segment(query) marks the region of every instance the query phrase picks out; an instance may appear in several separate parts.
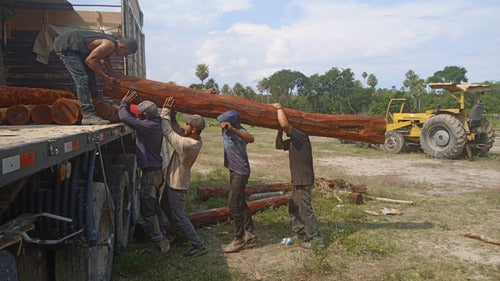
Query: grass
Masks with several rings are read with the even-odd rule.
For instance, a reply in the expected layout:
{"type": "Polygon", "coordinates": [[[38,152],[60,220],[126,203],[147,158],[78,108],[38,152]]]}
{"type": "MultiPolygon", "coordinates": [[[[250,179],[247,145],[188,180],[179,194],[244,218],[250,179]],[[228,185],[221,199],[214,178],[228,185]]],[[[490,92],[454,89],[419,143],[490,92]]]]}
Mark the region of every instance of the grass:
{"type": "MultiPolygon", "coordinates": [[[[355,159],[359,157],[372,158],[378,161],[397,161],[408,158],[414,160],[416,166],[425,164],[429,159],[422,153],[412,151],[402,155],[388,155],[377,149],[356,147],[352,144],[341,144],[335,139],[312,137],[316,176],[331,179],[343,179],[348,183],[368,185],[370,196],[375,196],[414,201],[415,205],[390,205],[378,201],[365,199],[362,205],[349,204],[347,195],[341,195],[342,203],[335,200],[328,188],[313,188],[313,205],[320,229],[327,245],[325,250],[305,250],[295,245],[285,246],[280,244],[282,237],[292,236],[286,206],[270,209],[254,214],[253,219],[259,238],[256,244],[237,254],[223,254],[220,248],[231,240],[234,229],[232,221],[199,228],[198,232],[209,248],[209,253],[205,256],[189,259],[182,258],[182,254],[188,247],[173,247],[167,255],[159,256],[142,252],[150,245],[132,241],[127,250],[115,257],[112,280],[116,281],[129,280],[500,280],[500,258],[497,246],[463,238],[463,231],[468,228],[475,229],[490,237],[498,239],[500,231],[500,187],[457,191],[445,182],[432,186],[402,179],[396,175],[367,176],[350,173],[342,169],[343,156],[355,159]],[[404,211],[402,216],[368,216],[364,210],[379,210],[384,207],[391,207],[404,211]],[[456,251],[471,252],[470,258],[457,258],[456,251]]],[[[227,198],[213,198],[202,202],[195,191],[198,186],[227,186],[229,173],[223,166],[223,150],[221,132],[214,121],[208,126],[202,135],[204,144],[200,155],[193,169],[191,188],[187,196],[187,212],[193,212],[227,205],[227,198]]],[[[249,185],[289,182],[288,153],[274,149],[275,131],[260,128],[246,127],[255,136],[255,142],[247,147],[252,170],[249,185]]],[[[464,162],[435,160],[429,165],[434,169],[440,169],[444,165],[456,165],[458,169],[462,169],[461,165],[484,168],[499,167],[499,155],[491,153],[477,161],[459,160],[464,162]]]]}

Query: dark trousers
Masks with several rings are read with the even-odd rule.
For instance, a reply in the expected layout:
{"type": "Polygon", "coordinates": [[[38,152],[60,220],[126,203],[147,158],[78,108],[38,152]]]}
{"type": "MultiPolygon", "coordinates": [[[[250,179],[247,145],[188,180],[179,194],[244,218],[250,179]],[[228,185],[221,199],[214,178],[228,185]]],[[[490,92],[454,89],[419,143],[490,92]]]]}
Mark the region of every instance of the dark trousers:
{"type": "Polygon", "coordinates": [[[240,175],[230,170],[230,190],[228,204],[236,227],[234,236],[237,238],[243,238],[245,230],[252,232],[254,227],[253,224],[252,215],[247,204],[245,200],[245,188],[248,181],[249,175],[240,175]]]}
{"type": "Polygon", "coordinates": [[[321,237],[317,221],[314,214],[311,202],[311,192],[312,186],[308,185],[303,185],[295,186],[294,184],[291,198],[289,202],[289,214],[291,218],[292,229],[296,234],[301,235],[305,235],[305,240],[307,241],[312,239],[315,237],[321,237]]]}
{"type": "Polygon", "coordinates": [[[176,235],[187,238],[193,247],[201,248],[205,245],[197,233],[194,227],[185,212],[185,201],[186,191],[173,189],[167,186],[163,194],[161,202],[162,209],[163,209],[176,235]]]}
{"type": "Polygon", "coordinates": [[[143,172],[141,179],[141,186],[139,195],[140,197],[140,211],[143,218],[147,224],[150,231],[149,233],[151,240],[156,242],[162,240],[164,236],[166,217],[162,210],[161,210],[158,198],[159,192],[159,188],[161,187],[163,179],[163,174],[161,169],[155,171],[147,172],[143,172]]]}
{"type": "Polygon", "coordinates": [[[79,53],[72,51],[62,51],[54,50],[59,57],[71,75],[73,79],[75,86],[78,100],[80,102],[83,115],[95,114],[94,108],[91,103],[91,97],[98,98],[99,94],[97,90],[97,86],[95,74],[84,62],[85,58],[82,58],[79,53]]]}

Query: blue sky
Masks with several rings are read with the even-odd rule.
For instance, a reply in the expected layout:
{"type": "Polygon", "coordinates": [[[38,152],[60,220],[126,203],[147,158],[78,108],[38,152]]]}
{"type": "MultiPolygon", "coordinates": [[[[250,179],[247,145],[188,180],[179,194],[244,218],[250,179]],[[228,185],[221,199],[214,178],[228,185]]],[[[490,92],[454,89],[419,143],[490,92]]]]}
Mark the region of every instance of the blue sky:
{"type": "MultiPolygon", "coordinates": [[[[197,64],[202,63],[209,65],[210,75],[222,88],[223,83],[232,86],[237,82],[256,89],[257,82],[281,69],[299,71],[306,75],[323,74],[333,67],[340,68],[350,68],[362,82],[362,72],[373,73],[378,79],[378,88],[401,88],[406,72],[411,69],[424,80],[446,66],[457,66],[466,68],[469,82],[500,81],[500,2],[496,0],[475,1],[471,0],[400,0],[351,1],[331,0],[138,0],[145,17],[143,30],[146,38],[146,63],[148,79],[164,82],[172,81],[184,86],[200,82],[194,73],[197,64]]],[[[120,0],[97,0],[84,2],[106,4],[120,4],[120,0]]],[[[75,5],[83,1],[70,0],[75,5]]]]}

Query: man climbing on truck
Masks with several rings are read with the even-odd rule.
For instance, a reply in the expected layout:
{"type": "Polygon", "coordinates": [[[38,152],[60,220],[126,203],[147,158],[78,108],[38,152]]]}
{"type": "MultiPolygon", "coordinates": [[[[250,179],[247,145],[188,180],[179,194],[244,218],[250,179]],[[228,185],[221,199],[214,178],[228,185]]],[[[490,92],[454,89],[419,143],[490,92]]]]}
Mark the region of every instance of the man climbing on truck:
{"type": "Polygon", "coordinates": [[[81,105],[83,117],[81,123],[84,125],[97,125],[110,123],[107,121],[97,116],[91,102],[91,98],[96,99],[102,99],[97,89],[96,74],[103,79],[110,81],[114,81],[114,76],[118,75],[113,69],[111,64],[110,57],[113,54],[124,57],[132,54],[136,52],[138,47],[137,41],[132,38],[125,38],[117,39],[110,35],[98,32],[87,30],[74,30],[62,34],[55,39],[54,44],[54,51],[62,61],[74,80],[77,97],[81,105]]]}

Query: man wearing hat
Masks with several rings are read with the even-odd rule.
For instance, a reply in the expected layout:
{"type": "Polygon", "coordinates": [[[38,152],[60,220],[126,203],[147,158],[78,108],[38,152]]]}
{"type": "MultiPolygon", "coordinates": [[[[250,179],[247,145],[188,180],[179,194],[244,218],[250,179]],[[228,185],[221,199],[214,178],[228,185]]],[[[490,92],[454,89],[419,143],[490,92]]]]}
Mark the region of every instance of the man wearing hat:
{"type": "Polygon", "coordinates": [[[205,126],[205,120],[199,115],[184,115],[185,126],[182,130],[175,118],[175,113],[172,109],[174,105],[174,100],[172,96],[165,99],[161,115],[163,136],[168,140],[170,158],[166,171],[166,185],[162,195],[161,205],[167,216],[174,231],[176,236],[172,243],[174,245],[189,241],[192,247],[191,249],[183,254],[184,257],[194,257],[208,253],[208,251],[185,212],[185,196],[190,184],[191,172],[191,168],[195,162],[202,146],[202,141],[200,135],[205,126]]]}
{"type": "Polygon", "coordinates": [[[122,99],[118,113],[120,120],[136,131],[136,155],[139,168],[142,170],[140,196],[140,212],[147,225],[147,229],[150,231],[149,235],[155,246],[154,250],[162,254],[167,252],[170,248],[169,242],[164,235],[161,225],[166,222],[166,218],[160,207],[159,198],[160,190],[163,180],[161,151],[162,139],[161,119],[159,115],[157,106],[152,101],[143,101],[137,105],[129,103],[138,96],[136,91],[130,90],[122,99]]]}

